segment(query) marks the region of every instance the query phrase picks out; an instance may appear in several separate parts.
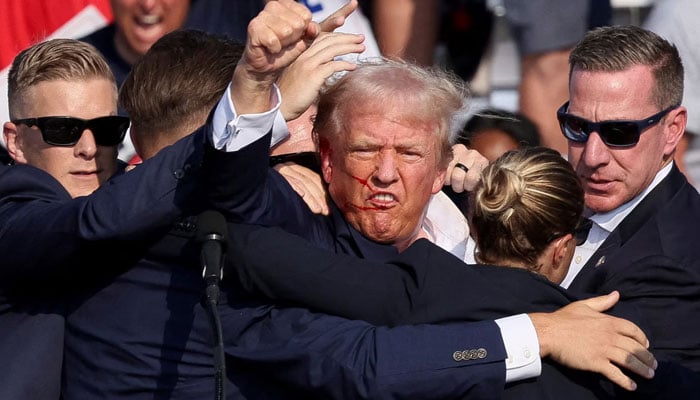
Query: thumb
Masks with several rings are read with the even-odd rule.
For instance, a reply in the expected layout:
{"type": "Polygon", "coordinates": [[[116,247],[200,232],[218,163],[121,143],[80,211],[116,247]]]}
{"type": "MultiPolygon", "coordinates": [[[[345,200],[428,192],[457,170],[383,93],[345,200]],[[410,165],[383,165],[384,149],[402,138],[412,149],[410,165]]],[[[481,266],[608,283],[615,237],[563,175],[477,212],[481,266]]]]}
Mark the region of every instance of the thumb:
{"type": "Polygon", "coordinates": [[[606,295],[594,297],[581,301],[581,303],[586,305],[594,310],[599,312],[603,312],[613,307],[620,299],[620,295],[618,291],[613,291],[606,295]]]}
{"type": "Polygon", "coordinates": [[[306,28],[305,32],[304,33],[304,41],[308,42],[312,42],[322,31],[322,29],[318,22],[311,21],[306,28]]]}

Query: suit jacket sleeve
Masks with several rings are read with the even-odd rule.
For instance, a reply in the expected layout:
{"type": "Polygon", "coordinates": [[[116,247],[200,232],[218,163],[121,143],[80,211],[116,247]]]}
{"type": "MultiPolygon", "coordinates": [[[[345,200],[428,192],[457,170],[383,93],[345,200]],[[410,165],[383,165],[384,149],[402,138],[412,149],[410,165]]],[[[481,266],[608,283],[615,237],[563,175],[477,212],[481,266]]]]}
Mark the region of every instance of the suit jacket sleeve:
{"type": "Polygon", "coordinates": [[[215,178],[221,181],[228,181],[228,186],[208,184],[209,206],[223,213],[230,220],[236,222],[253,223],[268,226],[279,226],[290,232],[296,233],[311,238],[316,238],[313,221],[318,219],[280,174],[269,166],[271,132],[260,139],[237,151],[227,152],[210,148],[208,158],[213,161],[209,164],[216,172],[204,172],[205,179],[215,178]]]}
{"type": "MultiPolygon", "coordinates": [[[[693,267],[692,261],[684,263],[663,255],[651,255],[609,268],[601,267],[591,284],[597,286],[600,293],[618,289],[621,295],[621,304],[634,307],[644,319],[641,325],[645,329],[654,348],[654,353],[660,360],[677,361],[700,372],[700,337],[697,333],[700,328],[697,319],[687,317],[700,315],[700,270],[693,267]],[[670,335],[669,330],[677,333],[670,335]]],[[[610,264],[616,263],[616,259],[612,257],[610,264]]]]}
{"type": "Polygon", "coordinates": [[[468,266],[452,255],[425,240],[419,240],[389,263],[380,263],[343,254],[337,254],[320,249],[299,237],[275,228],[233,225],[230,228],[230,245],[229,270],[235,273],[246,290],[272,299],[289,301],[320,311],[382,325],[390,325],[455,321],[478,321],[534,311],[552,311],[566,304],[573,299],[543,279],[538,279],[529,271],[493,266],[468,266]]]}
{"type": "Polygon", "coordinates": [[[90,195],[72,199],[61,185],[47,173],[31,166],[19,165],[0,168],[0,254],[4,254],[0,271],[0,282],[7,283],[27,277],[34,277],[61,272],[54,270],[72,258],[87,244],[103,240],[133,241],[142,239],[150,233],[168,227],[187,205],[196,187],[202,160],[204,129],[190,135],[164,150],[132,171],[113,177],[90,195]]]}
{"type": "Polygon", "coordinates": [[[414,399],[463,398],[500,399],[505,382],[504,351],[498,328],[494,322],[463,323],[440,326],[432,325],[421,325],[392,328],[375,327],[360,321],[354,321],[293,308],[277,309],[270,306],[228,310],[221,322],[228,327],[226,347],[227,353],[240,370],[258,369],[294,386],[302,384],[312,393],[328,399],[414,399]],[[240,324],[238,329],[233,329],[234,319],[240,324]],[[240,323],[244,319],[255,323],[240,323]]]}

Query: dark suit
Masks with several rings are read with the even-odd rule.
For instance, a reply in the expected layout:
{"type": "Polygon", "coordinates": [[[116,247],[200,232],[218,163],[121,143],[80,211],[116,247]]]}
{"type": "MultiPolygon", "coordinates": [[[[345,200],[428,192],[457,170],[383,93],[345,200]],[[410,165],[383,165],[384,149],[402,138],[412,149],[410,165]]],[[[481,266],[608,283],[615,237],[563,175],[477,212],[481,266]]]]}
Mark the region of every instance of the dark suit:
{"type": "MultiPolygon", "coordinates": [[[[180,214],[199,211],[201,204],[194,202],[179,203],[200,188],[199,162],[180,157],[168,161],[167,153],[147,162],[158,168],[140,167],[107,183],[92,196],[71,200],[61,185],[39,169],[17,166],[0,171],[0,219],[2,223],[3,276],[3,295],[8,295],[2,317],[7,323],[0,351],[3,360],[21,360],[2,367],[2,398],[56,399],[62,356],[64,361],[63,390],[64,398],[210,398],[214,389],[210,327],[200,302],[203,284],[197,262],[198,250],[189,238],[193,229],[190,218],[182,218],[171,231],[162,221],[172,221],[180,214]],[[43,277],[41,285],[32,283],[34,277],[43,277]],[[24,358],[45,350],[41,357],[24,358]],[[22,338],[30,348],[17,345],[22,338]],[[65,342],[65,356],[61,353],[61,341],[65,342]]],[[[490,345],[499,330],[493,322],[431,326],[414,326],[389,329],[292,308],[280,309],[253,301],[227,284],[220,309],[225,334],[231,398],[299,398],[311,395],[326,398],[455,398],[467,393],[477,398],[498,398],[504,385],[503,364],[506,355],[502,345],[490,345]],[[453,352],[486,347],[489,353],[471,360],[453,360],[453,352]]],[[[226,169],[227,155],[213,152],[222,158],[220,165],[203,156],[203,173],[226,169]]],[[[186,140],[203,135],[202,131],[186,140]]]]}
{"type": "MultiPolygon", "coordinates": [[[[225,153],[217,151],[228,167],[217,176],[231,184],[216,191],[208,191],[210,204],[227,215],[232,222],[250,222],[263,225],[281,227],[286,230],[303,236],[321,247],[335,252],[350,254],[378,261],[384,261],[396,256],[398,251],[393,246],[378,244],[367,239],[347,223],[336,207],[332,207],[332,214],[328,217],[313,214],[302,200],[279,174],[269,167],[269,149],[271,135],[267,135],[235,152],[225,153]]],[[[485,349],[487,354],[491,355],[493,350],[502,351],[503,345],[499,330],[494,321],[474,325],[474,330],[464,331],[468,336],[479,339],[474,342],[485,349]]],[[[504,375],[503,370],[497,371],[498,376],[483,374],[475,369],[469,380],[475,382],[494,382],[492,394],[497,396],[502,387],[504,375]]],[[[451,354],[459,349],[455,349],[443,354],[444,362],[454,364],[451,354]]],[[[406,352],[414,351],[406,348],[406,352]]]]}
{"type": "Polygon", "coordinates": [[[392,326],[407,324],[463,320],[476,321],[498,318],[519,313],[553,311],[576,299],[543,277],[523,269],[488,266],[467,266],[459,259],[424,239],[420,239],[405,250],[384,262],[371,260],[360,260],[355,256],[334,253],[320,249],[309,242],[276,228],[263,228],[238,224],[230,229],[230,247],[232,254],[226,267],[237,276],[246,291],[279,301],[290,301],[317,310],[355,319],[362,319],[372,323],[392,326]]]}
{"type": "Polygon", "coordinates": [[[700,281],[700,196],[675,166],[669,174],[618,226],[599,247],[569,287],[572,292],[602,294],[619,289],[622,303],[635,305],[647,323],[649,336],[658,359],[674,361],[700,372],[700,281]]]}
{"type": "Polygon", "coordinates": [[[152,168],[141,168],[114,178],[89,196],[72,199],[63,187],[50,175],[34,167],[19,165],[0,167],[0,253],[3,257],[0,272],[0,360],[0,399],[58,399],[64,335],[64,295],[83,283],[85,271],[101,268],[100,261],[118,253],[118,247],[107,253],[101,253],[95,243],[106,240],[127,244],[141,240],[154,232],[169,226],[181,210],[189,196],[183,196],[183,192],[192,192],[196,182],[189,178],[198,170],[201,163],[201,146],[194,143],[203,140],[203,134],[198,134],[180,142],[151,161],[152,168]],[[134,196],[130,189],[143,195],[134,196]]]}
{"type": "MultiPolygon", "coordinates": [[[[361,321],[352,321],[294,308],[278,308],[251,300],[232,284],[224,284],[223,302],[219,307],[225,338],[229,380],[228,398],[331,398],[342,399],[365,398],[456,398],[468,392],[479,398],[498,398],[503,382],[502,371],[503,349],[496,349],[485,358],[458,362],[450,358],[455,349],[467,350],[482,346],[483,341],[475,332],[490,332],[492,323],[463,324],[394,328],[377,328],[361,321]],[[484,376],[495,376],[491,379],[479,379],[484,376]]],[[[108,274],[69,310],[67,319],[64,391],[65,398],[126,397],[133,399],[159,398],[176,399],[209,398],[213,395],[211,328],[201,301],[203,290],[201,271],[197,266],[198,249],[187,237],[185,228],[173,231],[150,246],[148,253],[128,270],[116,275],[108,274]]]]}
{"type": "MultiPolygon", "coordinates": [[[[419,240],[387,263],[372,262],[351,256],[324,251],[299,237],[275,228],[238,225],[231,227],[229,248],[233,256],[227,266],[227,274],[235,273],[245,290],[283,303],[289,301],[317,310],[347,317],[367,320],[377,324],[431,323],[458,320],[485,320],[526,312],[552,312],[576,299],[542,276],[523,269],[480,265],[466,265],[460,260],[424,239],[419,240]]],[[[524,399],[558,399],[565,395],[569,399],[595,399],[612,398],[657,399],[660,393],[675,399],[685,398],[692,399],[700,388],[700,376],[672,365],[664,365],[657,371],[658,377],[652,381],[638,380],[641,389],[631,396],[595,375],[567,369],[545,360],[541,377],[507,385],[503,398],[524,399]]],[[[639,315],[630,307],[616,307],[615,314],[639,322],[639,315]]]]}

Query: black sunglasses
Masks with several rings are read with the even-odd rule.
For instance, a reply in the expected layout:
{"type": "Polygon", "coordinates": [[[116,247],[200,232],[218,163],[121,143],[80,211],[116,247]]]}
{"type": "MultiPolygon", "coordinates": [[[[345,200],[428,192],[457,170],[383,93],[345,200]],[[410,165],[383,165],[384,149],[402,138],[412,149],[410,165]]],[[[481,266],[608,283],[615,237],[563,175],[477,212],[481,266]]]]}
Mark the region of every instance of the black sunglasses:
{"type": "Polygon", "coordinates": [[[594,122],[566,113],[570,102],[566,101],[557,111],[557,117],[559,121],[561,130],[564,136],[571,141],[581,143],[586,142],[592,132],[597,132],[605,144],[612,147],[626,147],[633,146],[639,142],[640,135],[643,131],[656,124],[668,113],[681,105],[676,104],[642,120],[614,120],[594,122]]]}
{"type": "MultiPolygon", "coordinates": [[[[574,242],[576,246],[580,246],[586,242],[589,232],[593,224],[591,220],[587,218],[583,218],[577,225],[571,233],[573,237],[574,242]]],[[[548,243],[556,239],[564,236],[566,234],[556,233],[549,236],[548,243]]]]}
{"type": "Polygon", "coordinates": [[[47,144],[55,146],[74,146],[80,139],[83,133],[86,129],[90,129],[93,133],[97,145],[104,146],[115,146],[122,142],[129,126],[129,118],[122,116],[107,116],[86,120],[73,117],[61,116],[44,117],[12,120],[14,124],[23,124],[29,127],[36,126],[39,128],[43,139],[47,144]]]}

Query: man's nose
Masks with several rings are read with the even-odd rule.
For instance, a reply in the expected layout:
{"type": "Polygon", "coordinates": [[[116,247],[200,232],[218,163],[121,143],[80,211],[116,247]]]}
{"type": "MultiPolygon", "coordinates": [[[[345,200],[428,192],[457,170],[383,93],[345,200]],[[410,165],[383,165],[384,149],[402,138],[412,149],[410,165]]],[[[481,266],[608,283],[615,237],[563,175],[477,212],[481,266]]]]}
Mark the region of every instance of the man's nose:
{"type": "Polygon", "coordinates": [[[603,141],[597,132],[591,132],[587,141],[585,144],[583,155],[583,160],[586,166],[590,167],[594,167],[608,163],[610,158],[610,149],[603,141]]]}
{"type": "Polygon", "coordinates": [[[79,140],[74,147],[74,152],[76,156],[81,158],[90,159],[94,158],[97,150],[97,146],[95,138],[93,132],[89,129],[85,129],[82,134],[79,140]]]}
{"type": "Polygon", "coordinates": [[[381,183],[388,184],[393,182],[398,179],[398,173],[397,168],[396,157],[395,152],[391,151],[386,151],[384,152],[380,152],[378,158],[378,162],[375,174],[375,178],[381,183]]]}
{"type": "Polygon", "coordinates": [[[152,10],[157,2],[159,1],[157,0],[139,0],[139,4],[142,10],[147,12],[152,10]]]}

